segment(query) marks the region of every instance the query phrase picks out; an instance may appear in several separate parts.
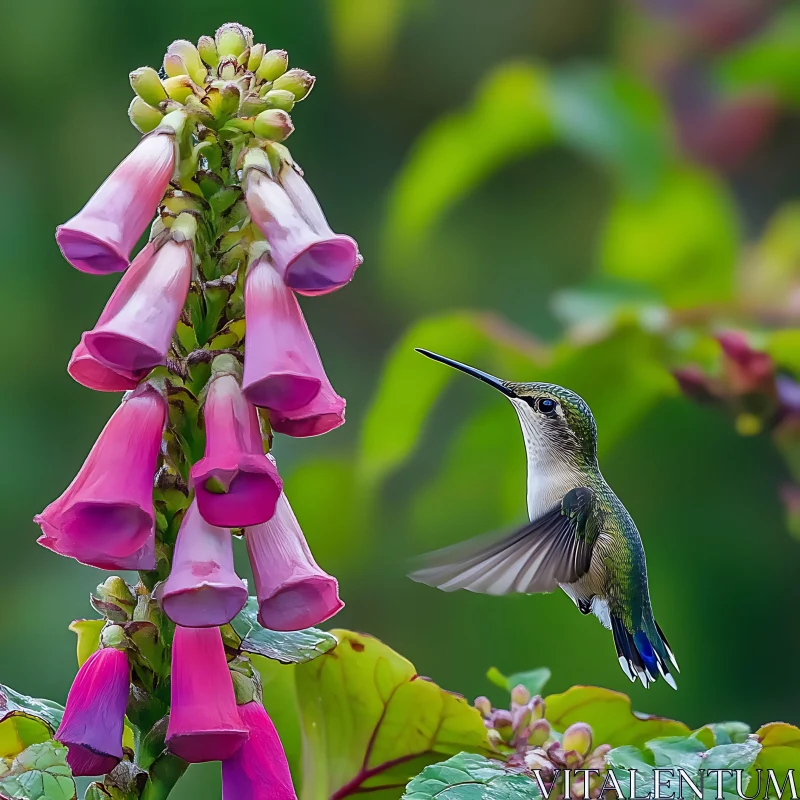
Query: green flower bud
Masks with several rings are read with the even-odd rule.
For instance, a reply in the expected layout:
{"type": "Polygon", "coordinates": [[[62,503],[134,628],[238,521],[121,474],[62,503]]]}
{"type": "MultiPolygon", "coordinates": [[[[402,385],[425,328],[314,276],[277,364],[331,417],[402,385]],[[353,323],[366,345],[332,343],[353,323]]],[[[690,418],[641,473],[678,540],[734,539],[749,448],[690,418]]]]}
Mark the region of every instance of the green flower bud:
{"type": "Polygon", "coordinates": [[[202,86],[205,82],[208,72],[207,68],[202,61],[197,47],[192,43],[186,40],[176,40],[170,45],[167,51],[167,55],[176,55],[181,58],[189,76],[198,84],[202,86]]]}
{"type": "Polygon", "coordinates": [[[254,44],[250,49],[249,56],[247,62],[247,70],[251,72],[256,72],[266,52],[266,46],[262,43],[254,44]]]}
{"type": "Polygon", "coordinates": [[[91,595],[90,602],[95,609],[109,619],[116,622],[124,622],[131,618],[137,603],[137,599],[126,582],[120,576],[110,576],[105,582],[97,586],[95,593],[91,595]]]}
{"type": "Polygon", "coordinates": [[[284,50],[271,50],[264,54],[256,71],[257,77],[265,81],[273,81],[284,74],[288,67],[288,53],[284,50]]]}
{"type": "Polygon", "coordinates": [[[111,647],[121,650],[127,648],[129,643],[124,629],[119,625],[111,625],[105,627],[101,633],[101,645],[104,647],[111,647]]]}
{"type": "Polygon", "coordinates": [[[224,56],[220,61],[217,67],[217,74],[220,79],[228,81],[235,79],[242,69],[234,56],[224,56]]]}
{"type": "Polygon", "coordinates": [[[248,47],[252,45],[253,41],[253,35],[251,30],[237,23],[226,23],[217,30],[215,37],[217,51],[220,56],[230,55],[234,56],[238,56],[248,47]]]}
{"type": "Polygon", "coordinates": [[[274,89],[267,92],[262,99],[267,104],[265,108],[270,108],[279,109],[287,112],[291,111],[295,103],[295,97],[293,93],[286,90],[274,89]]]}
{"type": "Polygon", "coordinates": [[[545,714],[545,705],[544,701],[541,696],[537,695],[538,696],[533,697],[531,702],[533,711],[533,719],[543,719],[545,714]]]}
{"type": "Polygon", "coordinates": [[[164,70],[168,77],[176,77],[182,75],[188,75],[189,72],[182,58],[176,54],[168,54],[165,57],[163,62],[164,70]]]}
{"type": "Polygon", "coordinates": [[[583,756],[575,750],[569,750],[564,753],[564,762],[568,769],[574,769],[581,765],[583,761],[583,756]]]}
{"type": "Polygon", "coordinates": [[[534,721],[530,729],[530,734],[528,738],[529,744],[537,747],[541,746],[551,737],[552,731],[550,723],[543,719],[539,719],[534,721]]]}
{"type": "Polygon", "coordinates": [[[220,59],[214,39],[206,35],[199,37],[198,44],[198,51],[201,58],[206,65],[213,69],[218,65],[220,59]]]}
{"type": "Polygon", "coordinates": [[[294,128],[290,116],[285,111],[278,109],[270,109],[263,112],[256,117],[254,124],[254,133],[261,138],[279,142],[284,140],[293,132],[294,128]]]}
{"type": "Polygon", "coordinates": [[[585,756],[591,748],[592,740],[592,728],[586,723],[577,722],[569,726],[562,737],[562,744],[565,750],[573,750],[578,752],[581,756],[585,756]]]}
{"type": "Polygon", "coordinates": [[[487,732],[487,736],[492,746],[496,748],[500,746],[505,744],[502,736],[497,730],[493,729],[489,729],[487,732]]]}
{"type": "Polygon", "coordinates": [[[239,115],[246,118],[255,116],[263,111],[267,110],[270,106],[266,100],[254,92],[248,92],[243,98],[239,110],[239,115]]]}
{"type": "Polygon", "coordinates": [[[489,717],[492,712],[492,705],[488,698],[484,696],[478,696],[474,702],[474,707],[485,717],[489,717]]]}
{"type": "Polygon", "coordinates": [[[163,83],[164,87],[170,99],[182,104],[185,104],[190,95],[199,96],[198,88],[187,74],[168,78],[163,83]]]}
{"type": "Polygon", "coordinates": [[[161,122],[163,118],[163,114],[157,109],[149,105],[141,98],[137,96],[133,98],[128,110],[128,115],[131,122],[141,133],[147,133],[155,129],[161,122]]]}
{"type": "Polygon", "coordinates": [[[305,70],[299,69],[292,69],[274,80],[273,85],[273,89],[282,89],[287,90],[293,93],[296,101],[300,101],[307,97],[314,85],[316,78],[305,70]]]}
{"type": "Polygon", "coordinates": [[[150,67],[140,67],[129,74],[130,84],[136,94],[150,106],[157,107],[159,103],[167,98],[167,94],[156,71],[150,67]]]}
{"type": "Polygon", "coordinates": [[[492,719],[493,728],[499,732],[504,740],[507,741],[512,737],[513,729],[512,717],[510,712],[501,709],[494,712],[492,719]]]}
{"type": "Polygon", "coordinates": [[[215,357],[211,364],[212,375],[234,375],[241,378],[242,372],[242,366],[239,360],[231,354],[222,354],[215,357]]]}
{"type": "Polygon", "coordinates": [[[520,684],[514,687],[511,691],[511,699],[513,705],[522,706],[527,704],[531,698],[531,693],[526,687],[520,684]]]}

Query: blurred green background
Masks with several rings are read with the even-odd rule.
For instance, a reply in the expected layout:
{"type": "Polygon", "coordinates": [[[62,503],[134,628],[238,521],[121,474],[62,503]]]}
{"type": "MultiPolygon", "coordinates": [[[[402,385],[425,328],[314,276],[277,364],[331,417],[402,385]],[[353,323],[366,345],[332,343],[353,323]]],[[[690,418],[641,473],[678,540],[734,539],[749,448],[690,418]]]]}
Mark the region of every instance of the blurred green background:
{"type": "MultiPolygon", "coordinates": [[[[3,204],[0,226],[5,370],[0,397],[2,592],[0,680],[27,694],[64,700],[76,668],[71,619],[92,615],[87,595],[103,575],[39,549],[32,517],[69,483],[119,398],[89,391],[69,379],[65,364],[82,331],[93,325],[115,281],[81,274],[61,260],[53,236],[136,142],[127,118],[129,70],[159,63],[170,40],[210,34],[223,22],[237,20],[319,78],[314,93],[293,114],[297,129],[288,143],[336,229],[357,237],[366,261],[347,290],[302,304],[334,385],[348,400],[348,425],[322,439],[277,439],[275,450],[294,505],[319,563],[338,576],[346,606],[334,624],[372,633],[413,661],[420,673],[470,697],[487,692],[486,669],[494,664],[506,673],[547,664],[554,671],[550,691],[588,682],[631,693],[636,709],[678,718],[693,726],[726,719],[800,721],[800,693],[792,665],[799,656],[800,544],[788,535],[778,492],[787,470],[767,436],[740,437],[728,417],[681,398],[653,329],[662,306],[740,323],[742,300],[763,298],[744,277],[775,214],[800,193],[800,21],[795,4],[753,0],[499,0],[271,0],[261,3],[110,3],[97,0],[31,0],[5,8],[2,62],[5,123],[0,130],[3,204]],[[631,686],[618,667],[610,635],[592,618],[581,617],[564,595],[498,598],[437,592],[405,578],[412,555],[523,518],[524,456],[515,415],[499,395],[467,379],[454,379],[438,398],[439,367],[411,354],[412,346],[439,348],[518,381],[560,376],[595,408],[603,450],[603,471],[634,517],[645,540],[654,608],[680,662],[679,688],[631,686]],[[600,274],[643,289],[649,299],[609,334],[585,333],[578,324],[598,303],[574,291],[600,274]],[[381,378],[391,352],[395,371],[381,378]]],[[[194,769],[176,796],[217,797],[217,769],[194,769]]],[[[780,306],[772,325],[793,322],[786,279],[768,299],[780,306]]],[[[781,266],[797,279],[799,246],[781,266]]],[[[693,358],[707,346],[696,339],[684,349],[693,358]]],[[[243,547],[236,562],[249,575],[243,547]]]]}

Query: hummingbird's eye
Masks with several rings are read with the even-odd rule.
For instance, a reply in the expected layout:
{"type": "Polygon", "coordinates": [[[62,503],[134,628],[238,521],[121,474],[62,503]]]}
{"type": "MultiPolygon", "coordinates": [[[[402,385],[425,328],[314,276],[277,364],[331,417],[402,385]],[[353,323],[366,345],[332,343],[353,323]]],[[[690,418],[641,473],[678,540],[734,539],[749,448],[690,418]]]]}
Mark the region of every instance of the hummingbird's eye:
{"type": "Polygon", "coordinates": [[[536,410],[545,415],[553,415],[557,406],[557,402],[551,398],[541,397],[536,400],[536,410]]]}

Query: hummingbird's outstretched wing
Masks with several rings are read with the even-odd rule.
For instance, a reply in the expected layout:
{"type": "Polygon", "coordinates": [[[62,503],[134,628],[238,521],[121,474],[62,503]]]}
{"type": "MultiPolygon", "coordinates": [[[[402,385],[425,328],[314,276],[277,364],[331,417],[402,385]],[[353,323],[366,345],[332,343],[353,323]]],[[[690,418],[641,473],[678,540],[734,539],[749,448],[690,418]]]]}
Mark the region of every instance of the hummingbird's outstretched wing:
{"type": "Polygon", "coordinates": [[[426,557],[426,566],[410,575],[411,579],[447,591],[462,589],[486,594],[499,595],[515,592],[528,593],[551,592],[561,584],[573,583],[588,572],[598,528],[592,521],[594,506],[594,493],[590,488],[580,487],[567,492],[561,503],[538,519],[513,532],[498,539],[496,534],[482,536],[436,552],[426,557]]]}

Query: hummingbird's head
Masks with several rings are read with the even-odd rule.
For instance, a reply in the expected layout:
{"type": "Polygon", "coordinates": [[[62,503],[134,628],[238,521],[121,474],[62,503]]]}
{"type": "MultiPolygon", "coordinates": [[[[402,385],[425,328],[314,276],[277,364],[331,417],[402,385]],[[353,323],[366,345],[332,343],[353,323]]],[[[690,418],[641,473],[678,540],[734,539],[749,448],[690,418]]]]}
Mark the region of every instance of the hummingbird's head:
{"type": "Polygon", "coordinates": [[[529,456],[546,452],[576,459],[594,461],[596,454],[597,431],[593,415],[587,403],[578,395],[570,390],[554,384],[537,382],[519,383],[505,381],[482,371],[423,349],[416,348],[420,353],[457,369],[490,385],[508,397],[517,412],[529,451],[529,456]]]}

